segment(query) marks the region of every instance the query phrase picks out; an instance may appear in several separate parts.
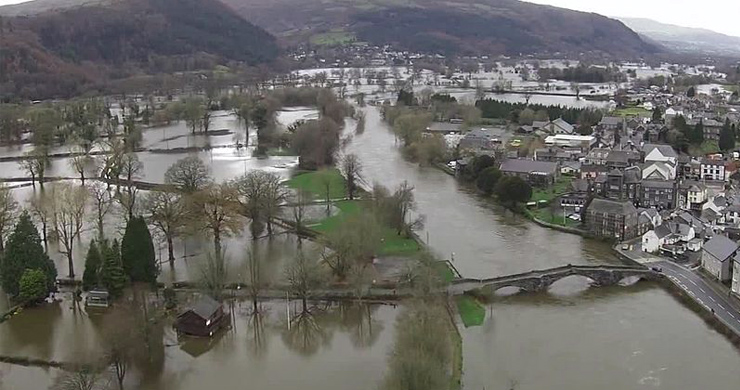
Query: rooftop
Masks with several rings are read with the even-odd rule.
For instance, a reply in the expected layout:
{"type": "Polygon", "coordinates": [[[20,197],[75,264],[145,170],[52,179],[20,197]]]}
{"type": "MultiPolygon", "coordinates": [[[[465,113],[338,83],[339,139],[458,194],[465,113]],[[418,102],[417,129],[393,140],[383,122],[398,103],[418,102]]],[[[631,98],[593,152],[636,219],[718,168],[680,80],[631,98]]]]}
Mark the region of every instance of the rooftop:
{"type": "Polygon", "coordinates": [[[705,243],[703,249],[714,257],[721,261],[727,260],[738,248],[738,244],[727,237],[723,235],[715,235],[712,239],[705,243]]]}
{"type": "Polygon", "coordinates": [[[612,200],[604,199],[597,198],[592,201],[588,208],[588,212],[604,213],[611,214],[626,215],[633,214],[637,214],[637,210],[634,205],[630,202],[621,202],[612,200]]]}
{"type": "Polygon", "coordinates": [[[557,171],[558,163],[519,159],[507,159],[502,162],[500,169],[503,172],[528,173],[532,173],[536,172],[540,173],[555,174],[557,171]]]}

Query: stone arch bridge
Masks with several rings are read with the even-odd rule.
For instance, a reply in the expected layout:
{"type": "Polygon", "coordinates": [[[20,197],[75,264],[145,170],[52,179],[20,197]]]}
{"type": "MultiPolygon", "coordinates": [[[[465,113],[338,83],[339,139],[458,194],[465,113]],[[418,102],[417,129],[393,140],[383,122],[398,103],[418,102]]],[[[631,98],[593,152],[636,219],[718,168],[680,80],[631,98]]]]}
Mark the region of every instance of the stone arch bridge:
{"type": "Polygon", "coordinates": [[[641,279],[652,280],[659,279],[663,275],[646,267],[632,266],[623,266],[601,265],[596,266],[580,265],[568,265],[546,270],[536,270],[524,273],[487,279],[459,279],[452,282],[448,288],[450,294],[457,295],[477,289],[489,289],[493,292],[506,287],[516,287],[525,292],[539,292],[547,290],[552,284],[564,278],[575,275],[585,277],[591,280],[595,286],[608,286],[615,285],[627,278],[636,277],[641,279]]]}

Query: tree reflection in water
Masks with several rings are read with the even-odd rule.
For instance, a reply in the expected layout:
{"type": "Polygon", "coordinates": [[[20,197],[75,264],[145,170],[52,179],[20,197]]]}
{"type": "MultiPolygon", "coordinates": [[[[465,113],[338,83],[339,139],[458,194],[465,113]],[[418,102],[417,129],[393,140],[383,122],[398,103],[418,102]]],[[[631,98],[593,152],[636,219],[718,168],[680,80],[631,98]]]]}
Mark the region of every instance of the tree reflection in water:
{"type": "Polygon", "coordinates": [[[265,330],[265,319],[268,314],[265,310],[258,306],[257,309],[250,312],[247,319],[247,340],[250,352],[256,357],[264,357],[267,351],[267,346],[265,330]]]}

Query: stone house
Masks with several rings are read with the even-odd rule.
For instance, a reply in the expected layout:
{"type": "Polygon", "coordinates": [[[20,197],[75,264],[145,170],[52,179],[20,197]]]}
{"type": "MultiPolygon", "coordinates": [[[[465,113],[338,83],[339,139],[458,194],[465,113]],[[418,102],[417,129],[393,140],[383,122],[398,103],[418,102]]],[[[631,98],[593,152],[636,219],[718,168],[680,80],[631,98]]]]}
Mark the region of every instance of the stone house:
{"type": "Polygon", "coordinates": [[[502,162],[499,168],[503,175],[520,177],[531,185],[536,186],[548,186],[554,184],[559,175],[559,164],[554,162],[549,162],[519,159],[507,159],[502,162]]]}
{"type": "Polygon", "coordinates": [[[730,281],[733,258],[737,255],[738,244],[727,237],[723,235],[715,235],[712,239],[705,243],[702,252],[701,264],[703,269],[721,282],[730,281]]]}
{"type": "Polygon", "coordinates": [[[621,241],[629,240],[638,237],[638,211],[630,201],[620,201],[596,198],[589,204],[585,212],[585,222],[587,230],[594,236],[615,239],[621,241]]]}
{"type": "Polygon", "coordinates": [[[661,210],[671,210],[675,208],[676,202],[676,184],[674,181],[662,180],[643,180],[640,185],[640,190],[639,203],[640,207],[651,208],[655,208],[661,210]]]}
{"type": "Polygon", "coordinates": [[[740,254],[736,254],[733,260],[733,264],[731,290],[735,295],[740,295],[740,254]]]}

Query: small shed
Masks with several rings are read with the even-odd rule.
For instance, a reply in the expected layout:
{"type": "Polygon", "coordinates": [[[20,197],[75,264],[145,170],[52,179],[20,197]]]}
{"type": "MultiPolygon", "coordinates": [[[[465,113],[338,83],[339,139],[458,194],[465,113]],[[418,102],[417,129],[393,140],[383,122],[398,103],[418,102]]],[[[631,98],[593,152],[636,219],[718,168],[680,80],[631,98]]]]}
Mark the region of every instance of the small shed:
{"type": "Polygon", "coordinates": [[[85,299],[85,305],[89,307],[99,307],[106,308],[110,306],[109,298],[110,300],[110,295],[108,291],[103,289],[96,289],[88,292],[88,293],[85,299]]]}
{"type": "Polygon", "coordinates": [[[224,312],[223,305],[208,297],[203,297],[194,305],[178,315],[174,326],[178,333],[194,336],[203,337],[212,337],[227,321],[227,317],[224,312]]]}

